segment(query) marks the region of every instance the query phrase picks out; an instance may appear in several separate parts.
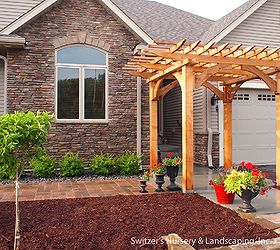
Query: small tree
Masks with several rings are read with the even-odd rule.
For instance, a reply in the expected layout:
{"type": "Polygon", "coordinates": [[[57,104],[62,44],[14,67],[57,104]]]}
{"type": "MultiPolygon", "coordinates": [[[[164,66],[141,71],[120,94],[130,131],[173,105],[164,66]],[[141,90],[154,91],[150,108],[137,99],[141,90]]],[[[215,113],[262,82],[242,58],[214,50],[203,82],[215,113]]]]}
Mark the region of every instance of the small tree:
{"type": "Polygon", "coordinates": [[[24,166],[27,166],[32,156],[35,152],[37,147],[40,147],[42,143],[47,141],[48,135],[48,131],[51,126],[51,122],[55,117],[47,112],[37,112],[36,114],[32,112],[17,112],[14,114],[6,114],[0,117],[0,160],[1,172],[6,171],[6,178],[15,179],[16,195],[16,213],[15,232],[14,249],[19,250],[20,230],[20,220],[19,203],[18,199],[19,195],[19,179],[24,168],[24,166]]]}

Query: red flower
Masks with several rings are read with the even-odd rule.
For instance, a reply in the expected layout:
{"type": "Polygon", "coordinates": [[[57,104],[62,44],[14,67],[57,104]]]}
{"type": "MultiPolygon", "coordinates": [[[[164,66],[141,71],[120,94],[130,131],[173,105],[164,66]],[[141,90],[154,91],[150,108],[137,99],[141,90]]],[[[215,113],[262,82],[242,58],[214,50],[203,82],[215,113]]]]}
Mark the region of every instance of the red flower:
{"type": "Polygon", "coordinates": [[[178,159],[177,158],[176,163],[180,163],[180,159],[178,159]]]}
{"type": "Polygon", "coordinates": [[[260,193],[260,195],[265,195],[265,191],[263,189],[260,193]]]}
{"type": "Polygon", "coordinates": [[[242,167],[245,167],[245,162],[244,161],[240,163],[242,167]]]}
{"type": "Polygon", "coordinates": [[[149,172],[147,172],[146,174],[147,178],[149,176],[149,172]]]}
{"type": "Polygon", "coordinates": [[[214,185],[214,183],[211,179],[209,182],[209,185],[214,185]]]}
{"type": "Polygon", "coordinates": [[[157,167],[161,167],[162,165],[163,164],[159,163],[158,162],[157,167]]]}
{"type": "Polygon", "coordinates": [[[168,157],[172,157],[173,155],[170,151],[167,155],[168,157]]]}
{"type": "Polygon", "coordinates": [[[254,167],[252,163],[248,162],[245,166],[246,168],[251,170],[255,168],[254,167]]]}
{"type": "Polygon", "coordinates": [[[267,173],[265,173],[266,178],[270,177],[269,176],[269,174],[267,173]]]}
{"type": "Polygon", "coordinates": [[[259,182],[258,181],[257,177],[256,179],[255,177],[252,181],[255,183],[259,182]]]}
{"type": "Polygon", "coordinates": [[[264,187],[264,190],[267,191],[268,191],[269,188],[268,187],[264,187]]]}
{"type": "Polygon", "coordinates": [[[257,170],[252,170],[252,174],[253,176],[257,176],[261,173],[257,170]]]}

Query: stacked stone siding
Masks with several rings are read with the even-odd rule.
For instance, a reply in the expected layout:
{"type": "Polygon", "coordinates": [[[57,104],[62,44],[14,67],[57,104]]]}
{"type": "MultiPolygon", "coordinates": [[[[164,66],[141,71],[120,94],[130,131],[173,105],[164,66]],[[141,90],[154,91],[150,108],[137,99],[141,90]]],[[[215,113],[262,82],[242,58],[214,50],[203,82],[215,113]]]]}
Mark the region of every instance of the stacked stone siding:
{"type": "MultiPolygon", "coordinates": [[[[195,148],[194,153],[195,163],[198,167],[199,166],[207,167],[208,165],[207,151],[208,147],[208,133],[195,133],[194,140],[195,148]]],[[[213,133],[212,155],[213,166],[215,167],[219,167],[219,134],[217,133],[213,133]]]]}
{"type": "MultiPolygon", "coordinates": [[[[95,0],[90,1],[70,0],[62,0],[57,4],[19,30],[15,33],[27,39],[31,43],[23,50],[8,50],[7,56],[8,62],[8,77],[7,81],[8,95],[8,112],[34,110],[44,110],[55,113],[55,49],[68,44],[90,44],[108,51],[109,65],[108,73],[109,95],[108,109],[109,113],[109,123],[64,123],[54,122],[50,135],[48,146],[50,153],[59,156],[67,152],[79,152],[84,158],[89,159],[93,154],[102,152],[118,154],[126,150],[136,151],[136,125],[137,127],[136,79],[123,72],[122,68],[132,57],[134,47],[142,41],[125,28],[122,22],[120,21],[95,0]]],[[[147,153],[148,132],[146,86],[143,90],[143,128],[143,141],[142,150],[147,153]]]]}

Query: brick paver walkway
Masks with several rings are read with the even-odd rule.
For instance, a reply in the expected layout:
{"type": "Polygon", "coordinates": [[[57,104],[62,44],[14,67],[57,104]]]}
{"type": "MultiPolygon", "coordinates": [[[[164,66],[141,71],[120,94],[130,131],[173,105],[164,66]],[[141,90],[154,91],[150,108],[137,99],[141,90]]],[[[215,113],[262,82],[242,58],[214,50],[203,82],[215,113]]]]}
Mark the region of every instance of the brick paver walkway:
{"type": "MultiPolygon", "coordinates": [[[[82,181],[76,181],[68,180],[63,182],[43,183],[30,183],[20,185],[20,201],[35,200],[58,199],[73,198],[96,197],[101,196],[120,195],[118,194],[125,195],[140,194],[139,191],[140,189],[139,180],[135,179],[121,179],[119,180],[104,180],[82,181]]],[[[13,184],[7,185],[0,185],[0,202],[9,201],[15,201],[15,188],[13,184]]],[[[155,185],[148,183],[147,189],[149,193],[153,193],[155,189],[155,185]]]]}

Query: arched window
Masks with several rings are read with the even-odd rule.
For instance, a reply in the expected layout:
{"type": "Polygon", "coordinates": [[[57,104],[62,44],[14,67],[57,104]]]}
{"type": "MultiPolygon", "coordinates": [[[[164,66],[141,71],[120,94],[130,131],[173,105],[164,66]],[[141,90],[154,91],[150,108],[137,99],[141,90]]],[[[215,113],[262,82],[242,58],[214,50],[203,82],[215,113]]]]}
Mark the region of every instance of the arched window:
{"type": "Polygon", "coordinates": [[[83,45],[77,45],[62,48],[58,50],[56,54],[56,100],[56,117],[58,120],[87,122],[88,121],[107,121],[107,54],[104,52],[95,48],[83,45]]]}

